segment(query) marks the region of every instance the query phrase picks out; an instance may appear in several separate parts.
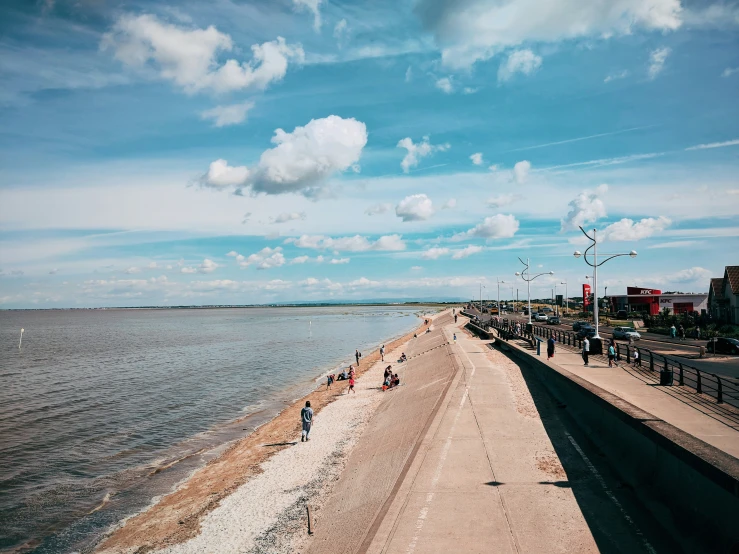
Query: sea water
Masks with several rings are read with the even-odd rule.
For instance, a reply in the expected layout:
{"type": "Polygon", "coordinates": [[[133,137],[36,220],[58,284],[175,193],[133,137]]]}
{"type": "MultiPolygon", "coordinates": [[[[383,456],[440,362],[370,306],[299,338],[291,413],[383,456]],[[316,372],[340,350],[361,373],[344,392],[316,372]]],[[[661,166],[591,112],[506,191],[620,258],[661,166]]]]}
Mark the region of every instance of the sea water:
{"type": "Polygon", "coordinates": [[[88,551],[110,526],[147,506],[158,495],[165,494],[194,470],[218,454],[229,441],[245,436],[312,388],[321,375],[353,360],[355,348],[368,353],[383,341],[404,334],[417,325],[419,309],[356,306],[350,307],[10,311],[0,312],[0,550],[28,550],[39,552],[88,551]],[[20,329],[25,329],[19,350],[20,329]]]}

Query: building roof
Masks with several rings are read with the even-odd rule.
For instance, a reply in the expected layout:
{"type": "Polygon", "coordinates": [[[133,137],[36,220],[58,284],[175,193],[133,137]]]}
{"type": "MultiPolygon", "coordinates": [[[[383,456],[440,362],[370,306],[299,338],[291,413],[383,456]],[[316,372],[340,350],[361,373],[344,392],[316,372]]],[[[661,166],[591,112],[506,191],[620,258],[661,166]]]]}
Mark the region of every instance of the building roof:
{"type": "Polygon", "coordinates": [[[724,278],[710,278],[710,291],[714,299],[718,300],[723,299],[723,286],[724,278]]]}
{"type": "Polygon", "coordinates": [[[736,295],[739,294],[739,266],[726,266],[724,278],[727,282],[731,289],[732,293],[736,295]]]}

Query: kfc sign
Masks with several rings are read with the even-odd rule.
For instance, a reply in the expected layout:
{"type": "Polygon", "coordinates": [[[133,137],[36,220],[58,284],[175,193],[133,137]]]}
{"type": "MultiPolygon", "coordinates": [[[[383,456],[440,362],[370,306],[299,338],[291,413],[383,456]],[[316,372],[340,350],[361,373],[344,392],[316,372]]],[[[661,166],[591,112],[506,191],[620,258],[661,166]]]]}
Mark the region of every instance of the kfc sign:
{"type": "Polygon", "coordinates": [[[590,304],[590,300],[591,288],[589,284],[584,284],[582,285],[583,295],[583,303],[584,307],[586,307],[590,304]]]}
{"type": "Polygon", "coordinates": [[[661,290],[655,289],[649,289],[634,287],[627,287],[627,294],[630,296],[655,296],[661,294],[661,290]]]}

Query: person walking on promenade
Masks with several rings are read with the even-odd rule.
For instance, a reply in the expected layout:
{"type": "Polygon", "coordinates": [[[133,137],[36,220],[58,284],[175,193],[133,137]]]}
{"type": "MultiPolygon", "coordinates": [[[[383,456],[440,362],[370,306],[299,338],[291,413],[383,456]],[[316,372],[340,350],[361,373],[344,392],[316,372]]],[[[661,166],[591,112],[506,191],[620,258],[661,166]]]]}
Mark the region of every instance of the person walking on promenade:
{"type": "Polygon", "coordinates": [[[589,341],[587,337],[585,337],[582,344],[582,357],[584,361],[584,365],[587,366],[589,365],[589,351],[590,345],[589,341]]]}
{"type": "Polygon", "coordinates": [[[301,442],[305,442],[309,440],[309,436],[313,420],[314,413],[311,407],[310,401],[306,401],[305,406],[301,411],[302,432],[301,437],[301,442]]]}
{"type": "Polygon", "coordinates": [[[670,329],[670,337],[675,339],[677,332],[675,325],[673,324],[670,329]]]}
{"type": "Polygon", "coordinates": [[[679,326],[678,333],[680,340],[684,341],[685,339],[685,329],[683,325],[682,324],[679,326]]]}
{"type": "Polygon", "coordinates": [[[641,367],[641,361],[639,353],[639,351],[635,349],[634,353],[633,360],[634,367],[641,367]]]}
{"type": "Polygon", "coordinates": [[[455,314],[454,317],[454,322],[457,323],[458,316],[455,314]]]}
{"type": "Polygon", "coordinates": [[[613,367],[613,364],[615,360],[615,354],[616,356],[615,349],[613,343],[611,343],[608,348],[608,355],[609,367],[613,367]]]}
{"type": "Polygon", "coordinates": [[[554,357],[555,349],[555,340],[553,336],[550,336],[547,342],[547,358],[548,360],[554,357]]]}
{"type": "Polygon", "coordinates": [[[695,333],[695,338],[699,340],[701,338],[701,334],[700,327],[698,326],[696,326],[695,333]]]}
{"type": "Polygon", "coordinates": [[[380,349],[381,359],[381,361],[385,362],[384,361],[385,345],[383,344],[380,349]]]}

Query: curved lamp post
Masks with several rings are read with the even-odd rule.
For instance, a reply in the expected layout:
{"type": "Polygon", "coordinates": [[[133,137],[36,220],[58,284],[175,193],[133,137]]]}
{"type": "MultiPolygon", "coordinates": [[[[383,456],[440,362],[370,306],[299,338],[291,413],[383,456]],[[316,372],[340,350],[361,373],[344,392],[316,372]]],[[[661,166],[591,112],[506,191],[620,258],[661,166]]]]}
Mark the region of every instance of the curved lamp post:
{"type": "Polygon", "coordinates": [[[523,280],[527,282],[528,308],[528,323],[531,324],[531,310],[530,287],[530,282],[540,276],[545,275],[552,275],[555,273],[553,271],[541,273],[533,276],[533,278],[530,274],[530,261],[528,257],[525,263],[519,256],[519,260],[526,268],[521,272],[516,272],[515,275],[520,276],[523,280]]]}
{"type": "Polygon", "coordinates": [[[568,297],[567,280],[564,281],[559,284],[564,285],[566,289],[565,293],[565,297],[564,314],[565,316],[568,312],[568,297]]]}
{"type": "Polygon", "coordinates": [[[593,228],[592,237],[585,232],[581,225],[580,229],[586,237],[593,242],[582,254],[579,250],[573,253],[576,258],[583,256],[584,261],[593,268],[594,309],[595,334],[594,338],[600,339],[599,332],[598,307],[597,288],[597,268],[613,258],[624,256],[629,256],[634,259],[637,255],[637,252],[633,250],[631,252],[611,255],[600,262],[597,261],[597,243],[596,236],[597,230],[593,228]],[[588,252],[593,249],[592,255],[593,259],[592,263],[587,259],[588,252]]]}
{"type": "Polygon", "coordinates": [[[505,282],[506,281],[502,281],[497,278],[496,277],[497,285],[497,300],[498,304],[497,307],[498,313],[498,317],[502,316],[501,315],[500,300],[500,284],[504,284],[505,282]]]}

